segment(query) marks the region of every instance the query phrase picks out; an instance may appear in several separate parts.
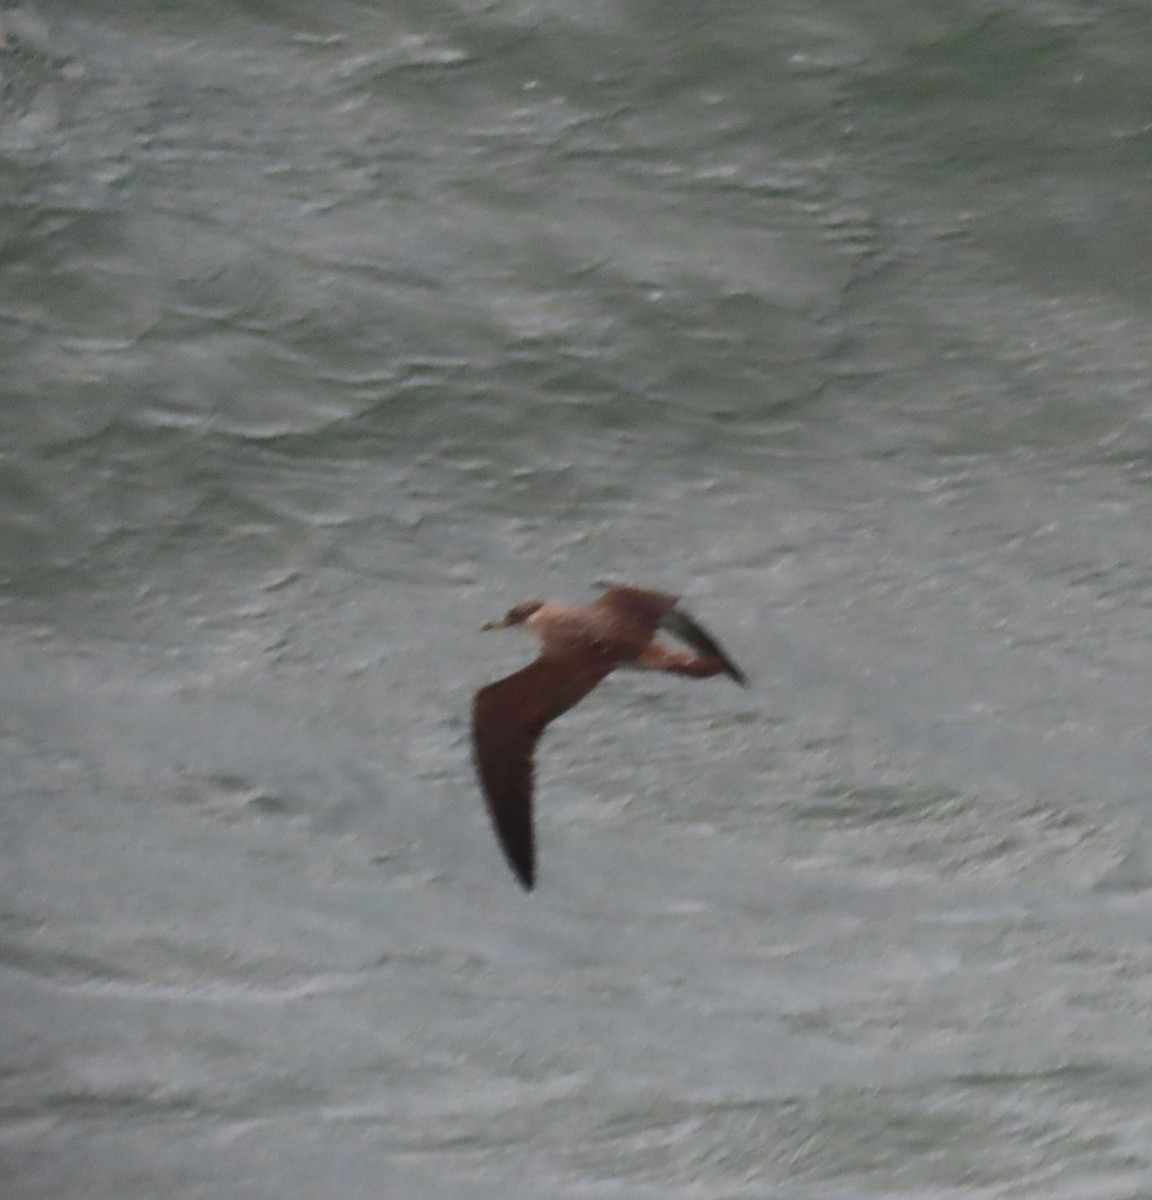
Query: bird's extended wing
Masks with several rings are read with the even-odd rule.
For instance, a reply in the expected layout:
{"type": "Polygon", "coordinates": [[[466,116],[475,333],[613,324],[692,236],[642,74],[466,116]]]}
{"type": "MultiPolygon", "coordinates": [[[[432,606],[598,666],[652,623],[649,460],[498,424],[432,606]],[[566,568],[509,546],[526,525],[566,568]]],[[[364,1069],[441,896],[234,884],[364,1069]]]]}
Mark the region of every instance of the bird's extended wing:
{"type": "Polygon", "coordinates": [[[662,622],[678,603],[678,597],[653,590],[627,586],[609,586],[595,605],[610,611],[635,634],[646,639],[654,635],[662,622]]]}
{"type": "Polygon", "coordinates": [[[532,810],[534,747],[548,724],[587,695],[612,669],[613,664],[543,656],[521,670],[478,691],[474,697],[472,715],[473,751],[476,768],[494,828],[504,854],[522,886],[531,891],[535,881],[535,852],[532,810]]]}
{"type": "Polygon", "coordinates": [[[725,673],[742,686],[748,686],[747,676],[732,661],[720,645],[695,620],[679,609],[674,608],[663,616],[660,623],[663,628],[700,653],[714,656],[723,667],[725,673]]]}

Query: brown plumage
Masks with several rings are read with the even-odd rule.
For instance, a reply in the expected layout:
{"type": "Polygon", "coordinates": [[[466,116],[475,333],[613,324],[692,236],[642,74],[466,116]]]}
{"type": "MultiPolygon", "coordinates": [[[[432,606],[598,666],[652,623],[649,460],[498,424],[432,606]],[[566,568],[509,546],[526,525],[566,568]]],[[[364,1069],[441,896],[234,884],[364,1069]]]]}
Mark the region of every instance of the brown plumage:
{"type": "Polygon", "coordinates": [[[532,600],[516,606],[502,619],[483,626],[487,629],[522,625],[541,642],[541,655],[528,666],[478,691],[474,697],[472,725],[474,760],[493,825],[508,862],[524,889],[531,890],[535,882],[535,853],[532,812],[534,748],[547,725],[586,696],[611,672],[621,666],[664,671],[694,677],[708,677],[723,673],[745,686],[748,680],[710,635],[678,607],[678,597],[640,588],[612,586],[593,604],[577,607],[532,600]],[[661,627],[693,647],[689,652],[655,640],[661,627]]]}

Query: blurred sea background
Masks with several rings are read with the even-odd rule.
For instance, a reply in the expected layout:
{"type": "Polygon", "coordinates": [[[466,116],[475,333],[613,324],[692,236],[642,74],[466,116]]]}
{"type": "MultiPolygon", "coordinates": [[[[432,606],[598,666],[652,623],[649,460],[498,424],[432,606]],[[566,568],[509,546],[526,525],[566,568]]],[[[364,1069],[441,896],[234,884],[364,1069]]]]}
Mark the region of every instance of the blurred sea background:
{"type": "Polygon", "coordinates": [[[857,1200],[862,1197],[1140,1200],[1152,1194],[1152,366],[1152,7],[1118,0],[589,0],[40,1],[0,9],[0,1162],[5,1200],[857,1200]],[[622,673],[548,732],[539,758],[540,888],[524,896],[499,858],[471,771],[467,724],[471,692],[529,660],[528,640],[478,628],[527,596],[582,602],[604,575],[677,592],[753,677],[753,689],[622,673]]]}

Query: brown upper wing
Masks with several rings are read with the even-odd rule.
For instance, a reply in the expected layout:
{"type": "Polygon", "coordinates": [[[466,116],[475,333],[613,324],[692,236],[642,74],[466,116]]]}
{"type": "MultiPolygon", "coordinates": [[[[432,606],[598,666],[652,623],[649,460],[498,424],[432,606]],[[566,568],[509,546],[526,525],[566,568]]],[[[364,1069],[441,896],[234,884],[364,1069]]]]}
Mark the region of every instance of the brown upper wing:
{"type": "Polygon", "coordinates": [[[620,621],[627,624],[632,632],[646,641],[653,636],[666,616],[678,603],[679,597],[652,590],[626,586],[614,586],[608,588],[596,603],[596,607],[607,609],[620,621]]]}
{"type": "Polygon", "coordinates": [[[543,656],[525,668],[478,691],[473,700],[472,723],[474,761],[493,825],[505,856],[524,889],[531,890],[535,881],[535,852],[532,813],[534,748],[547,724],[580,701],[612,670],[612,664],[543,656]]]}

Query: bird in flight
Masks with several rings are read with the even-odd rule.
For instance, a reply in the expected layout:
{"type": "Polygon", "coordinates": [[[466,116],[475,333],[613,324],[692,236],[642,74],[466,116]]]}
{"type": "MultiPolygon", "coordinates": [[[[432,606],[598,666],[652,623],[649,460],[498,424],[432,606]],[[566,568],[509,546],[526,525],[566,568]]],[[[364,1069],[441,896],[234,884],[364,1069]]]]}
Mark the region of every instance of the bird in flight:
{"type": "Polygon", "coordinates": [[[503,618],[485,624],[484,629],[522,626],[540,642],[540,656],[526,667],[477,691],[472,703],[473,758],[493,826],[506,858],[523,889],[531,891],[536,880],[533,810],[533,751],[547,725],[579,702],[617,667],[657,670],[697,678],[726,674],[744,687],[748,679],[713,638],[678,606],[679,597],[637,587],[602,585],[607,588],[597,601],[580,607],[536,600],[516,604],[503,618]],[[656,640],[660,629],[673,634],[691,648],[687,651],[656,640]]]}

